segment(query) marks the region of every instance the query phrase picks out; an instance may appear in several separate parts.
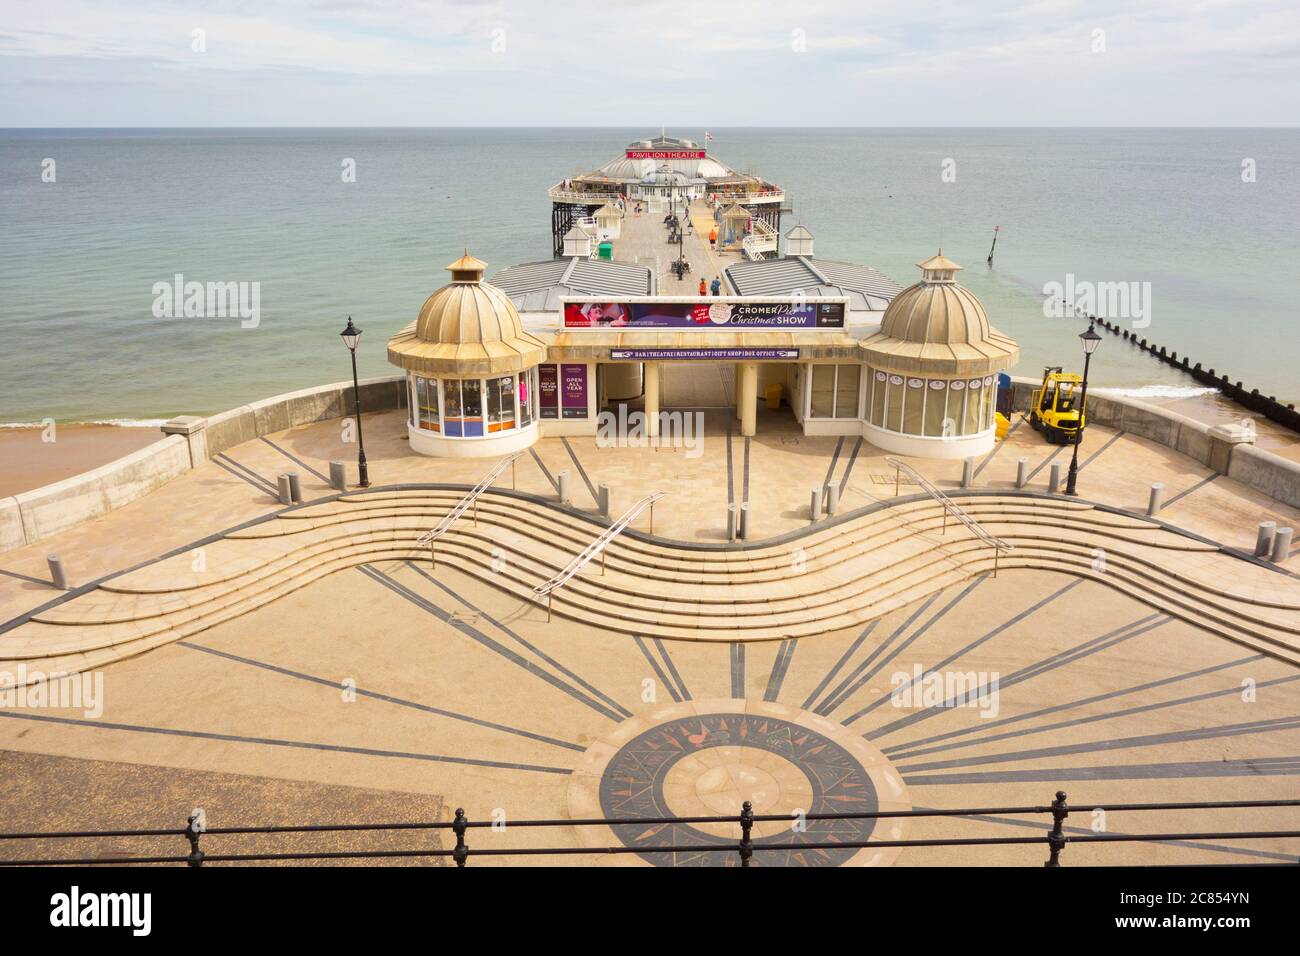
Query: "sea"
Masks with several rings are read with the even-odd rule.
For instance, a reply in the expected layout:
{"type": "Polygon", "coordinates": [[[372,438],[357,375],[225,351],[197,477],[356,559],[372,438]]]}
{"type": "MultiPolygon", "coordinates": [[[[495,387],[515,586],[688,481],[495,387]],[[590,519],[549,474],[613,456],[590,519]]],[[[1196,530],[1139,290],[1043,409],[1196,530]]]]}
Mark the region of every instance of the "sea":
{"type": "MultiPolygon", "coordinates": [[[[363,332],[358,354],[361,376],[390,374],[384,343],[448,277],[443,267],[466,250],[489,263],[489,271],[551,257],[549,185],[620,155],[628,142],[660,132],[641,128],[271,129],[0,129],[0,423],[59,422],[153,423],[180,414],[206,414],[286,391],[350,377],[349,358],[338,334],[350,318],[363,332]],[[245,284],[249,306],[256,289],[257,319],[168,315],[159,292],[189,281],[245,284]]],[[[920,278],[915,264],[939,251],[966,267],[958,278],[981,299],[992,322],[1023,347],[1016,374],[1037,376],[1046,364],[1080,369],[1082,319],[1049,307],[1064,290],[1086,299],[1137,334],[1282,401],[1300,401],[1300,224],[1300,129],[741,129],[713,128],[709,151],[724,164],[763,175],[788,191],[786,229],[800,221],[815,235],[817,257],[872,265],[905,286],[920,278]]],[[[1204,390],[1189,378],[1108,333],[1091,362],[1093,385],[1148,398],[1192,397],[1204,390]]],[[[703,141],[704,130],[667,128],[667,134],[703,141]]]]}

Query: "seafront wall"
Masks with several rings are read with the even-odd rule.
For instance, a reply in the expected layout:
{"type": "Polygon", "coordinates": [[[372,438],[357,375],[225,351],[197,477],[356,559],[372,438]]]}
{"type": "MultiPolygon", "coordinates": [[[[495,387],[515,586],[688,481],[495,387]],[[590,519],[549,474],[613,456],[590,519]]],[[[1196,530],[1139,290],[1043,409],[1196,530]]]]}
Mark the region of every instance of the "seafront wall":
{"type": "MultiPolygon", "coordinates": [[[[1131,398],[1093,393],[1087,399],[1089,421],[1144,438],[1169,448],[1276,500],[1300,509],[1300,464],[1246,443],[1233,444],[1223,438],[1221,432],[1214,427],[1169,410],[1131,398]]],[[[1030,406],[1031,391],[1041,384],[1040,380],[1018,377],[1013,377],[1013,409],[1027,413],[1030,406]]]]}
{"type": "MultiPolygon", "coordinates": [[[[163,439],[98,468],[0,501],[0,552],[40,541],[90,518],[97,517],[135,501],[232,446],[296,426],[342,417],[352,409],[352,383],[348,381],[287,393],[205,417],[183,416],[165,424],[163,439]]],[[[364,380],[359,384],[363,411],[384,411],[406,406],[406,388],[402,374],[364,380]]]]}
{"type": "MultiPolygon", "coordinates": [[[[35,543],[88,519],[97,517],[145,496],[167,482],[236,445],[289,428],[342,417],[351,409],[351,382],[339,382],[276,396],[206,417],[183,416],[166,423],[162,440],[99,468],[19,495],[0,499],[0,552],[35,543]]],[[[1091,421],[1161,444],[1276,500],[1300,509],[1300,465],[1249,444],[1233,444],[1221,438],[1211,426],[1139,400],[1094,394],[1088,398],[1091,421]]],[[[407,392],[402,374],[361,381],[361,404],[367,412],[405,408],[407,392]]],[[[1014,378],[1013,408],[1027,410],[1036,379],[1014,378]]]]}

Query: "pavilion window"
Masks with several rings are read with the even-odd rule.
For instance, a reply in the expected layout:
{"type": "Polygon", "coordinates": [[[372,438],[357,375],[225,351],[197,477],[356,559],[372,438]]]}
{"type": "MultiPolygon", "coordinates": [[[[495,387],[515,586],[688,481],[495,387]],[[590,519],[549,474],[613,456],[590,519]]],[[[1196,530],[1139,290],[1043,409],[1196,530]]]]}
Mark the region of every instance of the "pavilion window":
{"type": "Polygon", "coordinates": [[[859,418],[859,397],[861,373],[861,365],[836,365],[836,385],[834,418],[859,418]]]}
{"type": "Polygon", "coordinates": [[[963,434],[971,435],[979,433],[983,429],[981,411],[984,391],[982,379],[972,379],[967,384],[967,395],[964,419],[964,429],[963,434]]]}
{"type": "Polygon", "coordinates": [[[884,371],[873,371],[871,378],[871,391],[872,397],[870,415],[870,421],[874,425],[883,427],[885,416],[887,381],[888,377],[884,371]]]}
{"type": "Polygon", "coordinates": [[[486,380],[488,413],[488,432],[496,432],[510,430],[516,427],[516,419],[514,389],[514,376],[505,376],[486,380]]]}
{"type": "Polygon", "coordinates": [[[520,426],[525,427],[531,424],[534,418],[533,405],[533,396],[535,392],[534,381],[535,370],[527,369],[518,378],[518,402],[520,426]]]}
{"type": "Polygon", "coordinates": [[[903,423],[901,431],[907,434],[921,435],[924,412],[925,396],[924,380],[917,378],[908,378],[906,384],[906,403],[903,414],[903,423]]]}
{"type": "Polygon", "coordinates": [[[902,429],[906,387],[903,377],[898,375],[889,375],[887,384],[885,421],[882,427],[899,433],[902,429]]]}
{"type": "Polygon", "coordinates": [[[421,428],[433,431],[439,431],[441,427],[438,380],[414,376],[416,400],[413,408],[416,424],[421,428]]]}
{"type": "Polygon", "coordinates": [[[946,380],[928,380],[926,388],[926,401],[924,419],[924,436],[931,437],[942,437],[944,433],[944,424],[947,418],[946,405],[948,390],[948,384],[946,380]]]}
{"type": "Polygon", "coordinates": [[[835,367],[828,365],[814,365],[812,369],[811,386],[811,401],[810,416],[816,418],[832,418],[834,411],[835,387],[835,367]]]}

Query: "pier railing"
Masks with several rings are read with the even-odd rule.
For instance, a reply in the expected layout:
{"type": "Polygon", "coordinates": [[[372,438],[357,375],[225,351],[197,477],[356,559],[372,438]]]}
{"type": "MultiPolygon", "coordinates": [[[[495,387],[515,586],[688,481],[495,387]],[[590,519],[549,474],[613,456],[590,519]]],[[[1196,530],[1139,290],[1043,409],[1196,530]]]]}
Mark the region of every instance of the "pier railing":
{"type": "MultiPolygon", "coordinates": [[[[787,814],[755,814],[748,800],[739,814],[713,816],[518,820],[470,820],[463,809],[456,809],[452,820],[309,825],[207,826],[199,815],[191,815],[184,828],[124,829],[0,833],[0,847],[46,840],[54,843],[136,838],[187,841],[188,852],[163,852],[147,855],[112,854],[52,856],[15,856],[0,860],[0,866],[105,866],[182,864],[195,868],[210,864],[288,863],[306,861],[450,861],[463,868],[471,857],[545,857],[637,855],[656,861],[678,853],[715,853],[716,865],[748,867],[768,853],[923,847],[965,847],[976,851],[1001,846],[1040,847],[1048,853],[1043,867],[1060,868],[1064,849],[1105,844],[1259,840],[1300,841],[1300,829],[1198,830],[1161,829],[1154,832],[1126,833],[1095,832],[1090,828],[1066,828],[1071,812],[1085,813],[1090,822],[1098,813],[1154,812],[1174,814],[1189,810],[1292,809],[1300,807],[1300,800],[1155,803],[1068,803],[1066,793],[1058,790],[1052,803],[1041,805],[801,814],[797,819],[787,814]],[[517,829],[554,829],[601,827],[691,827],[698,824],[733,824],[737,838],[733,841],[696,832],[697,842],[679,845],[529,846],[471,843],[471,831],[507,832],[517,829]],[[819,823],[860,820],[1009,817],[1046,817],[1043,823],[1018,820],[1012,822],[1044,831],[1036,835],[844,841],[816,839],[819,823]],[[392,849],[296,850],[257,852],[210,852],[212,842],[232,837],[349,834],[363,835],[408,833],[414,836],[452,834],[455,846],[421,845],[392,849]],[[785,835],[753,839],[753,825],[772,822],[802,825],[809,838],[801,841],[785,835]]],[[[1267,863],[1237,864],[1242,866],[1297,865],[1300,855],[1273,850],[1267,863]]],[[[1086,861],[1097,866],[1108,863],[1104,855],[1086,861]]],[[[1208,848],[1231,852],[1232,846],[1208,848]]]]}

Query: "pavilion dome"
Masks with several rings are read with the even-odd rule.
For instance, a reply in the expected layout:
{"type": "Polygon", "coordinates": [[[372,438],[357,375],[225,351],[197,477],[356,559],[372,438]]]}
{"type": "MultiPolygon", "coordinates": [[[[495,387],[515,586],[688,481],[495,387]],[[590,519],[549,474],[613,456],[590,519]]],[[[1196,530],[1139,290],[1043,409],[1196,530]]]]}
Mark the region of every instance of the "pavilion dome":
{"type": "Polygon", "coordinates": [[[923,274],[922,280],[897,294],[886,309],[879,332],[864,341],[869,364],[902,372],[944,375],[984,375],[1010,367],[1018,356],[1018,347],[1014,341],[992,328],[984,308],[975,295],[955,282],[954,275],[963,268],[940,253],[918,264],[923,274]]]}
{"type": "Polygon", "coordinates": [[[545,356],[545,344],[525,330],[514,306],[503,291],[482,280],[488,265],[466,253],[463,257],[447,266],[453,281],[432,294],[423,304],[415,321],[388,340],[389,362],[414,372],[430,376],[472,377],[476,375],[516,373],[539,364],[545,356]]]}

